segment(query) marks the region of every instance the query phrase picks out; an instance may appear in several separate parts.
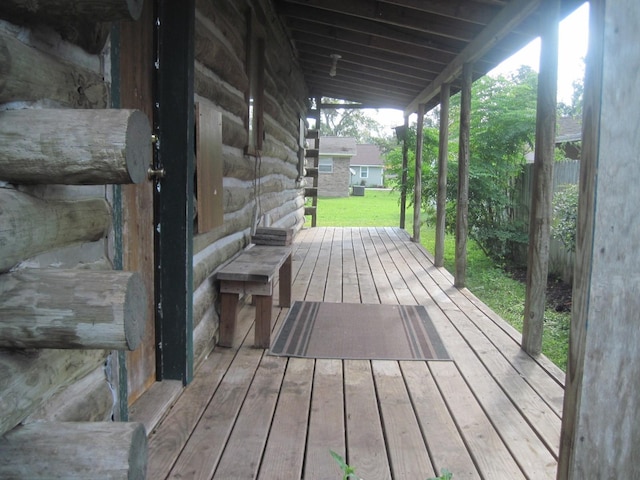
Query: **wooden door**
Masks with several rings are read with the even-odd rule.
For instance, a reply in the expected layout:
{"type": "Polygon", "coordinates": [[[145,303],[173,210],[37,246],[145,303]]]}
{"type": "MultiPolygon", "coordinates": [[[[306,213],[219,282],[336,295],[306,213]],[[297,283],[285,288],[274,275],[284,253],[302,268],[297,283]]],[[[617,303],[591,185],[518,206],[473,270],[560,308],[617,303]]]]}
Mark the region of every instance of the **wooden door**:
{"type": "MultiPolygon", "coordinates": [[[[141,346],[133,352],[127,352],[126,361],[128,384],[128,401],[130,406],[156,381],[156,364],[154,298],[154,219],[153,182],[149,181],[136,185],[122,186],[123,270],[139,271],[143,278],[148,294],[148,313],[144,339],[141,346]]],[[[146,0],[140,20],[133,22],[121,22],[119,27],[120,47],[120,78],[114,77],[113,81],[119,81],[120,107],[139,109],[147,114],[151,125],[153,125],[153,63],[155,58],[153,37],[154,33],[154,2],[146,0]]]]}

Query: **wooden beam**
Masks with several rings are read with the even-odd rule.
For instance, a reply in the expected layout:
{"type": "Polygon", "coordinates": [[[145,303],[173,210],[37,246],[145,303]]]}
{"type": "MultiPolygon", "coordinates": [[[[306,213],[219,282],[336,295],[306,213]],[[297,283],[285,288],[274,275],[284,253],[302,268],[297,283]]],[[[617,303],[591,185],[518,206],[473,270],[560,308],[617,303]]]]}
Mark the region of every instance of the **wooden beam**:
{"type": "Polygon", "coordinates": [[[638,324],[640,308],[640,256],[637,251],[640,240],[640,225],[637,220],[640,201],[638,158],[640,147],[637,107],[640,101],[639,77],[640,63],[637,47],[640,41],[640,4],[634,0],[607,1],[592,0],[590,4],[589,49],[586,65],[581,166],[570,349],[563,411],[558,480],[590,478],[640,478],[640,430],[634,426],[640,424],[640,378],[638,374],[640,331],[638,324]]]}
{"type": "Polygon", "coordinates": [[[553,186],[553,167],[555,160],[555,146],[559,33],[559,0],[546,0],[550,17],[541,39],[541,47],[540,70],[538,80],[536,130],[532,194],[529,230],[528,265],[522,341],[522,347],[529,354],[535,356],[541,353],[549,257],[552,214],[553,186]]]}
{"type": "Polygon", "coordinates": [[[438,184],[436,214],[436,231],[434,263],[436,267],[444,267],[444,252],[446,211],[448,152],[450,89],[449,83],[443,83],[440,93],[440,114],[439,137],[438,170],[438,184]]]}
{"type": "Polygon", "coordinates": [[[0,230],[0,272],[7,271],[22,261],[43,252],[77,243],[96,241],[106,236],[111,226],[111,211],[105,199],[92,199],[72,201],[44,201],[18,191],[7,188],[0,188],[0,222],[3,226],[0,230]]]}
{"type": "Polygon", "coordinates": [[[145,427],[140,423],[100,422],[37,422],[31,424],[19,426],[0,439],[0,478],[54,479],[76,478],[137,480],[146,478],[148,448],[145,427]]]}
{"type": "Polygon", "coordinates": [[[146,292],[140,276],[134,272],[44,269],[26,269],[0,275],[0,348],[29,348],[134,350],[139,344],[143,336],[146,317],[146,292]]]}
{"type": "Polygon", "coordinates": [[[414,174],[414,204],[413,227],[413,232],[412,241],[420,244],[421,213],[422,191],[422,161],[423,157],[422,153],[424,136],[424,130],[423,132],[424,122],[425,108],[422,104],[418,106],[417,130],[416,135],[415,169],[414,174]]]}
{"type": "Polygon", "coordinates": [[[0,31],[0,69],[2,76],[0,83],[0,103],[6,103],[20,101],[32,102],[44,100],[49,100],[60,106],[75,108],[106,108],[108,104],[108,88],[101,76],[92,71],[70,64],[25,44],[3,31],[0,31]]]}
{"type": "Polygon", "coordinates": [[[195,148],[194,121],[194,64],[195,0],[186,0],[180,3],[169,0],[159,0],[157,5],[159,25],[157,35],[159,61],[157,99],[158,105],[157,126],[160,142],[159,161],[169,174],[158,185],[156,224],[160,227],[156,240],[157,269],[156,274],[157,342],[157,374],[160,379],[182,380],[185,385],[191,381],[193,374],[193,265],[194,157],[195,148]]]}
{"type": "Polygon", "coordinates": [[[114,184],[139,183],[146,180],[152,154],[150,125],[146,115],[136,110],[100,109],[79,110],[67,109],[24,109],[0,112],[0,180],[21,184],[114,184]]]}
{"type": "Polygon", "coordinates": [[[409,127],[409,119],[405,115],[404,120],[402,139],[402,168],[401,181],[400,204],[400,228],[405,230],[406,222],[406,214],[407,192],[408,170],[408,143],[407,138],[409,127]]]}
{"type": "Polygon", "coordinates": [[[137,20],[140,16],[144,2],[144,0],[48,0],[35,2],[31,0],[3,0],[0,7],[0,13],[7,14],[12,18],[30,19],[35,18],[46,20],[50,22],[67,21],[71,18],[79,18],[89,22],[104,22],[120,20],[137,20]]]}
{"type": "Polygon", "coordinates": [[[449,83],[459,75],[465,65],[473,62],[479,59],[515,28],[519,24],[539,7],[542,0],[513,0],[496,15],[492,22],[476,36],[472,42],[468,44],[431,84],[424,89],[405,109],[405,116],[413,113],[421,103],[427,103],[437,95],[443,83],[449,83]]]}
{"type": "Polygon", "coordinates": [[[465,286],[466,280],[468,225],[468,204],[470,149],[470,130],[472,75],[472,64],[465,64],[462,71],[462,82],[460,116],[459,150],[458,161],[458,188],[456,222],[456,233],[454,286],[461,288],[465,286]]]}

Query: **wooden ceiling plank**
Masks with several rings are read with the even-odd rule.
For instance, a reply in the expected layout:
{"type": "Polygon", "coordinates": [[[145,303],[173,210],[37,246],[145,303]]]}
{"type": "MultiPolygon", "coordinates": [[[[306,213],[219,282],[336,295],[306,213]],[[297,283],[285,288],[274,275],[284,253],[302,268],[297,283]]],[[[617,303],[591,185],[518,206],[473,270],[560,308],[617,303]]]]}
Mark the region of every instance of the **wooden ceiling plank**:
{"type": "Polygon", "coordinates": [[[377,3],[364,0],[314,0],[302,3],[297,0],[288,0],[281,3],[278,10],[281,15],[292,18],[313,19],[319,22],[337,25],[343,28],[355,28],[369,32],[381,31],[390,38],[394,38],[405,31],[405,39],[410,43],[415,40],[416,35],[426,36],[435,44],[450,45],[449,50],[453,52],[459,50],[460,45],[468,43],[479,31],[481,27],[474,24],[467,24],[467,27],[459,26],[457,32],[453,26],[443,25],[443,21],[449,21],[444,17],[424,14],[407,16],[397,12],[390,11],[393,6],[385,5],[385,10],[379,12],[373,7],[377,3]]]}
{"type": "Polygon", "coordinates": [[[389,72],[398,72],[418,78],[423,78],[430,74],[436,74],[440,71],[430,71],[413,62],[403,64],[394,62],[388,62],[382,59],[373,58],[342,50],[338,51],[334,49],[305,43],[298,43],[299,52],[305,54],[311,54],[329,58],[330,54],[335,53],[341,54],[342,58],[339,60],[339,64],[346,62],[350,62],[358,65],[377,68],[377,69],[389,72]]]}
{"type": "Polygon", "coordinates": [[[497,13],[500,10],[494,6],[471,1],[431,0],[380,0],[383,2],[421,11],[429,13],[433,13],[482,25],[487,25],[497,13]]]}
{"type": "MultiPolygon", "coordinates": [[[[361,75],[366,77],[382,79],[400,83],[405,86],[416,88],[419,92],[424,86],[424,77],[415,77],[403,75],[395,71],[391,72],[359,65],[349,62],[339,62],[339,74],[344,71],[352,75],[361,75]]],[[[319,56],[313,56],[309,55],[305,58],[300,60],[302,66],[306,69],[316,69],[328,73],[331,66],[331,61],[319,56]]]]}
{"type": "Polygon", "coordinates": [[[446,65],[431,62],[426,58],[416,58],[384,51],[362,45],[350,44],[318,36],[311,34],[296,36],[296,44],[300,51],[313,52],[316,47],[322,51],[339,54],[344,58],[350,55],[356,55],[378,61],[393,65],[405,66],[410,65],[416,69],[431,73],[439,73],[446,65]]]}
{"type": "Polygon", "coordinates": [[[420,59],[428,59],[440,65],[446,65],[455,57],[450,54],[438,55],[442,59],[434,58],[434,50],[420,45],[397,41],[393,39],[359,32],[351,30],[347,30],[324,24],[302,20],[290,21],[288,27],[293,32],[299,32],[304,35],[308,33],[357,45],[362,45],[367,46],[391,53],[402,52],[404,56],[420,59]]]}
{"type": "Polygon", "coordinates": [[[465,63],[471,63],[479,59],[495,46],[505,36],[540,6],[541,0],[512,0],[478,36],[475,40],[462,50],[458,56],[444,69],[440,75],[417,96],[405,109],[405,116],[415,112],[419,104],[428,102],[438,95],[441,85],[450,82],[459,75],[465,63]]]}

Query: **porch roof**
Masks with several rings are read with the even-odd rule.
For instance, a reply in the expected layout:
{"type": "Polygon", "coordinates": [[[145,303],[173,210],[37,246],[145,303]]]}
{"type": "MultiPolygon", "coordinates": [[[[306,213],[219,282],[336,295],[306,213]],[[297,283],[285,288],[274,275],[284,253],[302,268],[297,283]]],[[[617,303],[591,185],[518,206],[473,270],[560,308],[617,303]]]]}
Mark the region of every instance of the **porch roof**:
{"type": "MultiPolygon", "coordinates": [[[[461,0],[454,2],[446,0],[275,0],[276,9],[288,29],[312,96],[337,98],[374,108],[385,107],[403,109],[406,114],[416,111],[419,103],[425,103],[427,111],[439,103],[438,93],[441,82],[451,82],[451,95],[459,91],[459,84],[456,78],[464,62],[474,62],[473,79],[479,78],[538,36],[546,22],[551,21],[549,3],[538,0],[461,0]],[[330,76],[333,55],[339,55],[334,76],[330,76]]],[[[585,0],[561,0],[561,17],[566,16],[582,4],[585,0]]]]}
{"type": "MultiPolygon", "coordinates": [[[[313,228],[300,231],[293,245],[293,300],[385,304],[424,305],[453,361],[331,360],[276,357],[252,346],[255,307],[246,304],[241,310],[233,349],[215,348],[165,419],[153,429],[149,442],[149,478],[255,478],[260,480],[290,478],[340,478],[340,472],[328,451],[340,452],[365,479],[428,478],[445,468],[454,473],[454,478],[555,479],[560,435],[564,374],[543,356],[534,359],[520,349],[518,333],[467,290],[455,288],[448,272],[434,266],[431,256],[418,244],[411,242],[406,232],[396,228],[313,228]]],[[[289,309],[273,307],[276,331],[289,309]]]]}

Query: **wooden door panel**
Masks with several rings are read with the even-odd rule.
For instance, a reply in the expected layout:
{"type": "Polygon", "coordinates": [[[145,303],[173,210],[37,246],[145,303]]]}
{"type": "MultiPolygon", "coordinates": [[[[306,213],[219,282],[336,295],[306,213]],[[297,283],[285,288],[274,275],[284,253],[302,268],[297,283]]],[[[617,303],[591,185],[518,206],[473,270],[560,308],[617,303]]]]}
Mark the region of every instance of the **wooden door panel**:
{"type": "MultiPolygon", "coordinates": [[[[138,185],[127,185],[122,187],[123,225],[123,270],[139,271],[142,276],[148,293],[148,318],[142,345],[134,352],[127,352],[128,393],[129,405],[134,402],[155,382],[156,376],[155,324],[154,305],[154,232],[153,183],[149,181],[138,185]]],[[[154,49],[153,36],[154,14],[152,1],[145,1],[141,17],[137,22],[120,22],[120,108],[136,108],[146,113],[153,126],[153,69],[154,49]]]]}

